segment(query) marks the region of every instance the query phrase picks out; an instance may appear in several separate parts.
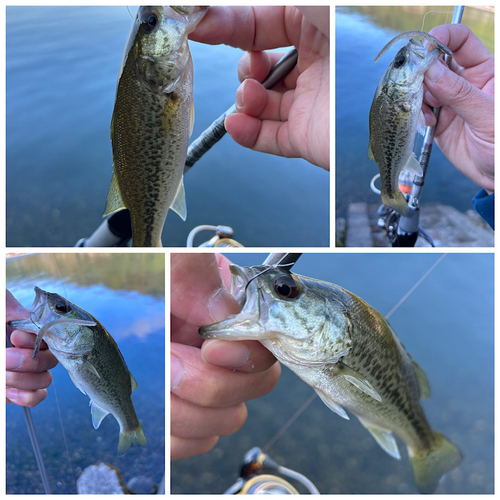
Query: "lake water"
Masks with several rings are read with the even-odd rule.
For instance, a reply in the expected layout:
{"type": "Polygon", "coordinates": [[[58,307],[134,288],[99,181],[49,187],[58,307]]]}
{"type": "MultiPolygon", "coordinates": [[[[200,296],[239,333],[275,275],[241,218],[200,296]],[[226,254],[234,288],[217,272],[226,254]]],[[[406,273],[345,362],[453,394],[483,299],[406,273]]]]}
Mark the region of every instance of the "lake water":
{"type": "MultiPolygon", "coordinates": [[[[7,260],[7,287],[24,306],[30,309],[34,298],[33,285],[62,295],[96,317],[115,339],[139,387],[132,394],[132,401],[148,441],[146,448],[133,447],[123,456],[117,457],[119,426],[113,415],[108,415],[97,430],[93,428],[88,398],[75,387],[66,370],[59,364],[52,370],[53,380],[46,399],[31,410],[52,493],[76,493],[75,481],[86,467],[99,462],[107,462],[120,470],[126,484],[133,477],[146,476],[158,485],[163,478],[165,467],[165,278],[165,258],[163,254],[45,254],[20,257],[7,260]]],[[[7,404],[7,447],[6,456],[7,468],[6,491],[10,494],[27,494],[44,493],[21,407],[7,404]]]]}
{"type": "MultiPolygon", "coordinates": [[[[426,373],[431,387],[431,398],[421,402],[431,426],[444,434],[461,448],[465,458],[458,468],[445,476],[436,493],[494,493],[494,349],[493,254],[448,254],[441,260],[441,254],[304,254],[293,268],[295,273],[335,283],[354,293],[385,315],[435,266],[415,290],[392,314],[389,321],[407,350],[426,373]]],[[[354,416],[348,422],[332,412],[317,398],[267,451],[277,463],[306,475],[322,493],[417,493],[404,443],[397,437],[402,459],[398,461],[387,455],[354,416]]],[[[280,431],[290,418],[313,394],[313,390],[288,369],[284,368],[278,386],[268,395],[248,403],[249,416],[243,428],[233,436],[221,437],[215,449],[205,454],[172,463],[172,493],[222,493],[236,481],[244,454],[254,446],[264,447],[280,431]]],[[[266,255],[233,255],[229,258],[239,265],[256,265],[262,263],[266,255]]]]}
{"type": "MultiPolygon", "coordinates": [[[[407,41],[398,42],[375,64],[374,59],[383,46],[399,33],[411,30],[421,30],[423,17],[427,11],[450,12],[451,7],[396,6],[388,7],[336,7],[336,52],[335,77],[336,99],[335,103],[336,119],[336,215],[345,216],[349,203],[361,201],[374,204],[381,204],[380,196],[372,192],[369,185],[371,180],[378,172],[377,164],[367,158],[369,137],[368,118],[371,105],[376,88],[385,71],[397,52],[407,41]]],[[[473,207],[471,200],[480,189],[456,169],[435,145],[432,153],[421,199],[421,203],[438,202],[453,206],[463,212],[473,207]]],[[[494,14],[466,6],[462,23],[468,26],[493,53],[494,14]]],[[[426,18],[423,30],[428,32],[435,26],[451,22],[451,14],[429,13],[426,18]]],[[[420,135],[415,146],[420,150],[422,140],[420,135]]]]}
{"type": "MultiPolygon", "coordinates": [[[[79,239],[90,236],[100,224],[112,171],[110,128],[117,76],[132,20],[126,7],[7,7],[7,246],[74,246],[79,239]]],[[[233,226],[236,240],[247,246],[329,246],[329,173],[300,159],[287,159],[250,151],[238,146],[228,135],[199,161],[185,177],[188,217],[185,223],[173,212],[169,213],[163,234],[163,246],[185,246],[188,233],[196,226],[204,224],[233,226]]],[[[223,46],[211,46],[190,42],[195,71],[194,94],[196,121],[192,139],[196,137],[233,104],[238,83],[236,68],[243,51],[223,46]]],[[[213,236],[206,233],[194,242],[199,245],[213,236]]]]}

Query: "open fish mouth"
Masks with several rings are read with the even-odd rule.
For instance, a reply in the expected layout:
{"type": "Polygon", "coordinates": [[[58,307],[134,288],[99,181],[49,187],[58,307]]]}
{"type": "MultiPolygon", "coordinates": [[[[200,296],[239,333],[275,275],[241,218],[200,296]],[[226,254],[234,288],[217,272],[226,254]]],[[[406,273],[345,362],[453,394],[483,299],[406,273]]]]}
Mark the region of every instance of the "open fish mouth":
{"type": "Polygon", "coordinates": [[[34,285],[35,297],[30,313],[30,320],[34,323],[39,323],[42,319],[43,314],[46,306],[48,297],[47,292],[43,290],[37,286],[34,285]]]}
{"type": "Polygon", "coordinates": [[[258,281],[254,279],[260,274],[259,269],[241,267],[233,264],[230,269],[232,275],[231,280],[231,293],[242,308],[241,312],[237,314],[229,316],[222,321],[211,325],[200,327],[199,332],[204,339],[215,338],[234,340],[257,340],[268,337],[267,336],[263,325],[267,317],[267,306],[265,301],[260,300],[262,293],[258,286],[258,281]]]}

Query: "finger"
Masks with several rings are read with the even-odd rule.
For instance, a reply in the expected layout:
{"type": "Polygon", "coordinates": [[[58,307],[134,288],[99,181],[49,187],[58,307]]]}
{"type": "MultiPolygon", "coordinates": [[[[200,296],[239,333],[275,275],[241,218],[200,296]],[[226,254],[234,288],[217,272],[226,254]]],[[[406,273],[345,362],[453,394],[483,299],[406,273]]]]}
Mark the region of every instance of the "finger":
{"type": "Polygon", "coordinates": [[[6,370],[25,373],[26,372],[33,372],[37,373],[46,371],[55,367],[58,362],[52,353],[48,350],[40,351],[35,359],[32,358],[32,351],[28,349],[12,348],[6,348],[6,370]]]}
{"type": "Polygon", "coordinates": [[[438,60],[429,68],[425,75],[425,84],[428,90],[425,97],[427,102],[433,103],[432,98],[436,99],[441,104],[447,106],[451,109],[467,123],[473,128],[479,127],[492,129],[493,117],[494,99],[480,90],[465,79],[450,70],[442,61],[438,60]]]}
{"type": "Polygon", "coordinates": [[[307,19],[324,35],[329,39],[330,35],[330,6],[303,6],[297,8],[303,15],[307,19]]]}
{"type": "Polygon", "coordinates": [[[171,395],[171,434],[178,437],[194,439],[233,434],[239,430],[243,425],[247,417],[247,410],[244,403],[228,408],[208,408],[197,406],[190,402],[181,399],[175,395],[171,395]]]}
{"type": "Polygon", "coordinates": [[[268,370],[276,362],[276,358],[259,342],[255,341],[239,341],[235,342],[213,339],[204,342],[201,351],[202,359],[207,363],[216,366],[235,369],[245,372],[260,372],[268,370]]]}
{"type": "Polygon", "coordinates": [[[178,318],[171,316],[171,342],[188,345],[195,347],[200,348],[204,341],[204,340],[199,334],[199,326],[190,324],[178,318]]]}
{"type": "Polygon", "coordinates": [[[227,116],[225,120],[225,128],[234,141],[242,146],[253,150],[290,158],[300,156],[299,152],[294,149],[290,141],[287,128],[289,122],[274,121],[270,120],[264,121],[258,118],[252,117],[242,113],[236,113],[227,116]]]}
{"type": "MultiPolygon", "coordinates": [[[[26,349],[33,349],[36,341],[36,335],[22,330],[14,330],[10,336],[10,340],[13,346],[26,349]]],[[[40,346],[40,350],[45,350],[49,348],[43,339],[40,346]]]]}
{"type": "Polygon", "coordinates": [[[433,28],[429,33],[445,44],[453,53],[453,59],[460,65],[465,68],[476,66],[490,59],[492,55],[486,47],[472,31],[465,24],[454,24],[450,25],[443,25],[433,28]]]}
{"type": "Polygon", "coordinates": [[[218,438],[219,437],[215,436],[209,438],[195,439],[190,439],[180,438],[176,436],[171,436],[171,460],[177,460],[208,452],[217,444],[218,438]]]}
{"type": "Polygon", "coordinates": [[[200,326],[223,320],[227,315],[238,313],[241,309],[222,281],[218,266],[222,264],[228,267],[229,261],[225,259],[216,260],[212,253],[204,254],[173,254],[171,260],[171,311],[173,315],[189,323],[200,326]]]}
{"type": "Polygon", "coordinates": [[[247,79],[241,84],[236,93],[236,111],[253,117],[257,117],[261,120],[269,120],[281,122],[287,121],[290,108],[292,104],[294,93],[293,91],[283,93],[272,90],[266,90],[258,81],[251,79],[247,79]]]}
{"type": "Polygon", "coordinates": [[[7,323],[14,320],[26,319],[29,317],[30,311],[20,304],[15,298],[9,290],[6,290],[6,319],[7,323]]]}
{"type": "Polygon", "coordinates": [[[248,373],[230,370],[210,365],[202,360],[200,350],[192,347],[175,344],[171,344],[171,392],[181,398],[200,406],[214,408],[224,408],[231,407],[246,401],[260,397],[270,392],[277,382],[280,372],[279,364],[275,364],[267,371],[255,373],[248,373]]]}
{"type": "Polygon", "coordinates": [[[6,385],[9,387],[24,390],[32,391],[49,387],[53,378],[49,371],[38,373],[21,373],[6,371],[6,385]]]}
{"type": "Polygon", "coordinates": [[[42,389],[34,391],[28,391],[20,390],[12,388],[7,388],[6,395],[7,403],[11,403],[16,404],[20,406],[31,407],[35,406],[44,400],[47,396],[47,389],[42,389]]]}
{"type": "Polygon", "coordinates": [[[302,15],[295,7],[225,7],[217,6],[210,8],[203,19],[189,38],[199,42],[211,44],[224,44],[245,50],[264,50],[292,45],[300,38],[302,15]]]}

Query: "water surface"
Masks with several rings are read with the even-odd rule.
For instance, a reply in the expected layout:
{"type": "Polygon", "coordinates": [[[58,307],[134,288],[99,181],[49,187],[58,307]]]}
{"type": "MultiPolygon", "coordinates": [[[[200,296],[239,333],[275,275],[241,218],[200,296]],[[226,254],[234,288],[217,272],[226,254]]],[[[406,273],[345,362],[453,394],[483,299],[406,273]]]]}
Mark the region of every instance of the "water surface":
{"type": "MultiPolygon", "coordinates": [[[[164,280],[164,254],[44,254],[16,258],[7,260],[7,287],[22,304],[29,309],[34,301],[34,284],[48,291],[59,293],[96,317],[115,339],[131,372],[138,383],[138,389],[133,392],[132,401],[148,441],[146,448],[133,447],[122,457],[117,456],[119,426],[113,415],[108,415],[97,430],[93,428],[88,398],[75,387],[66,370],[59,364],[52,370],[53,380],[46,399],[31,410],[52,493],[76,493],[75,481],[85,468],[98,462],[106,462],[121,470],[125,483],[135,476],[146,476],[159,485],[164,473],[165,421],[164,347],[165,337],[164,280]]],[[[7,490],[9,494],[26,494],[43,493],[43,488],[21,408],[15,405],[7,405],[7,490]]]]}
{"type": "MultiPolygon", "coordinates": [[[[305,254],[295,266],[293,272],[335,283],[356,294],[384,315],[388,314],[415,285],[431,271],[390,317],[390,322],[407,351],[426,373],[431,387],[431,398],[421,402],[431,426],[444,434],[461,448],[465,458],[460,467],[445,476],[436,493],[493,493],[494,382],[493,291],[493,254],[448,254],[441,260],[440,254],[305,254]]],[[[396,437],[402,458],[399,462],[386,454],[354,416],[348,421],[333,413],[317,398],[267,451],[280,464],[306,475],[324,493],[417,493],[404,443],[396,437]]],[[[221,493],[236,481],[244,454],[254,446],[266,447],[314,391],[284,366],[277,387],[268,395],[248,403],[249,416],[243,428],[234,435],[220,438],[216,448],[209,453],[172,463],[172,493],[221,493]]],[[[230,259],[241,265],[256,265],[262,263],[266,255],[233,255],[230,259]]]]}
{"type": "MultiPolygon", "coordinates": [[[[74,246],[79,239],[90,236],[100,224],[112,172],[110,129],[117,76],[132,20],[126,7],[7,7],[7,246],[74,246]]],[[[189,231],[200,224],[233,226],[236,239],[246,246],[329,246],[329,173],[300,159],[287,159],[243,149],[227,135],[185,176],[188,218],[185,223],[173,212],[169,213],[163,234],[163,245],[168,246],[185,246],[189,231]]],[[[192,139],[196,137],[233,104],[238,83],[237,64],[243,52],[226,46],[212,46],[190,42],[195,70],[194,96],[196,120],[192,139]]],[[[206,233],[194,242],[199,245],[213,236],[206,233]]]]}
{"type": "MultiPolygon", "coordinates": [[[[398,34],[405,31],[422,29],[422,19],[427,11],[449,12],[452,7],[423,7],[418,6],[404,7],[336,7],[336,57],[335,72],[336,104],[336,215],[345,216],[348,204],[361,201],[380,205],[380,196],[373,193],[369,186],[371,180],[378,172],[377,164],[367,158],[369,135],[368,117],[375,90],[386,69],[398,51],[407,41],[403,40],[397,43],[375,64],[373,60],[385,44],[398,34]]],[[[421,199],[421,203],[438,202],[453,206],[463,212],[474,207],[470,201],[479,190],[477,186],[458,171],[435,146],[433,150],[421,199]]],[[[462,22],[469,27],[493,53],[494,14],[466,6],[462,22]]],[[[428,13],[423,30],[429,32],[433,27],[451,22],[451,14],[428,13]]],[[[416,146],[420,152],[422,138],[418,136],[416,146]]]]}

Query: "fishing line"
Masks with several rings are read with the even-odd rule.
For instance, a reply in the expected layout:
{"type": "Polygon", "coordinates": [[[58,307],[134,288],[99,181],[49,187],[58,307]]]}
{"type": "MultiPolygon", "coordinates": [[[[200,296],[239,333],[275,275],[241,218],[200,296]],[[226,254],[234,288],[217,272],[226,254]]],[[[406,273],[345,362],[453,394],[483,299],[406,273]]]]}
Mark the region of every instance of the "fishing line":
{"type": "Polygon", "coordinates": [[[453,11],[435,11],[431,10],[431,11],[426,12],[423,17],[422,26],[421,31],[425,31],[424,29],[425,19],[428,14],[433,13],[442,13],[447,15],[445,19],[445,23],[448,19],[449,14],[453,14],[453,11]]]}
{"type": "MultiPolygon", "coordinates": [[[[262,449],[266,453],[289,428],[295,421],[309,406],[318,395],[315,391],[311,396],[288,420],[268,442],[262,449]]],[[[404,296],[385,317],[387,319],[398,309],[429,275],[448,254],[443,254],[426,272],[404,296]]]]}
{"type": "MultiPolygon", "coordinates": [[[[70,467],[71,474],[75,490],[77,490],[77,485],[73,469],[68,446],[66,438],[60,406],[58,402],[57,392],[56,388],[55,379],[53,378],[52,384],[56,401],[56,406],[58,411],[61,428],[66,451],[68,460],[70,467]]],[[[53,252],[51,255],[55,265],[64,293],[64,297],[68,298],[67,297],[67,292],[64,284],[64,280],[56,258],[53,252]]]]}
{"type": "Polygon", "coordinates": [[[416,289],[425,279],[437,266],[448,254],[443,254],[420,279],[405,295],[393,308],[390,312],[385,315],[385,318],[388,319],[406,300],[416,289]]]}

